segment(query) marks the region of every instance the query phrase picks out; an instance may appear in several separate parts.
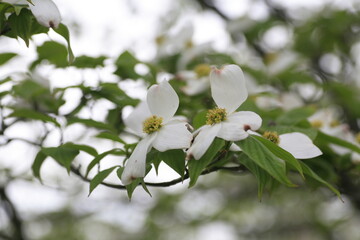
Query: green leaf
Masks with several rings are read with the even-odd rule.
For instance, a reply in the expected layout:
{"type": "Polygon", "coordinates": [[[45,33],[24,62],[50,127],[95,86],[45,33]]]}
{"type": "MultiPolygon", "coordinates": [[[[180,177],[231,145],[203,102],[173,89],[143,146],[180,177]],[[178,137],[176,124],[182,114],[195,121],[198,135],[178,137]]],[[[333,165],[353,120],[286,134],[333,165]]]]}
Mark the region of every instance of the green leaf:
{"type": "Polygon", "coordinates": [[[37,49],[38,55],[39,60],[46,60],[50,63],[60,68],[63,68],[68,66],[67,55],[67,50],[65,46],[59,43],[52,41],[48,41],[43,43],[43,45],[38,47],[37,49]]]}
{"type": "Polygon", "coordinates": [[[142,178],[141,184],[143,188],[150,196],[151,197],[152,197],[151,193],[148,189],[146,185],[146,184],[142,178]]]}
{"type": "Polygon", "coordinates": [[[77,150],[85,152],[93,156],[97,156],[98,155],[97,150],[92,147],[87,145],[79,144],[75,144],[70,142],[66,142],[68,143],[63,144],[70,148],[77,149],[77,150]]]}
{"type": "Polygon", "coordinates": [[[296,186],[286,177],[286,167],[285,162],[277,157],[258,140],[251,137],[249,137],[244,140],[236,142],[236,143],[248,157],[252,160],[259,166],[280,182],[288,186],[296,186]]]}
{"type": "Polygon", "coordinates": [[[47,156],[46,154],[45,154],[40,150],[36,156],[34,161],[32,165],[33,176],[37,177],[41,182],[40,169],[47,156]]]}
{"type": "Polygon", "coordinates": [[[104,56],[101,56],[96,58],[83,55],[82,56],[78,56],[72,64],[72,66],[76,67],[77,68],[95,68],[101,66],[99,67],[104,67],[104,61],[108,58],[104,56]]]}
{"type": "Polygon", "coordinates": [[[65,144],[58,147],[42,148],[42,152],[48,156],[52,157],[55,160],[62,165],[67,169],[68,173],[70,173],[70,170],[72,162],[79,153],[79,150],[75,149],[72,147],[66,144],[65,144]]]}
{"type": "MultiPolygon", "coordinates": [[[[138,178],[134,180],[129,184],[124,187],[126,188],[129,199],[130,200],[131,200],[133,193],[137,186],[139,186],[141,184],[144,190],[151,196],[151,194],[142,178],[138,178]]],[[[124,169],[125,168],[121,167],[117,170],[117,175],[120,180],[121,180],[121,176],[124,169]]]]}
{"type": "Polygon", "coordinates": [[[240,162],[242,164],[257,178],[258,182],[258,198],[261,200],[263,193],[264,190],[266,186],[272,177],[264,170],[261,168],[245,154],[241,154],[241,155],[238,159],[240,162]]]}
{"type": "Polygon", "coordinates": [[[122,139],[117,136],[119,135],[116,135],[110,132],[102,132],[98,134],[97,133],[96,137],[99,138],[111,140],[117,142],[124,144],[125,144],[127,143],[122,140],[122,139]]]}
{"type": "Polygon", "coordinates": [[[117,68],[115,72],[113,73],[124,79],[129,79],[127,78],[133,79],[137,79],[142,76],[136,73],[135,68],[136,64],[140,63],[140,61],[135,58],[130,52],[126,51],[119,56],[115,63],[115,64],[117,68]]]}
{"type": "Polygon", "coordinates": [[[252,137],[258,140],[259,141],[266,147],[276,156],[282,159],[293,167],[300,173],[302,177],[304,177],[302,169],[299,161],[291,154],[274,143],[262,137],[253,135],[249,137],[252,137]]]}
{"type": "Polygon", "coordinates": [[[190,61],[187,65],[187,69],[194,69],[195,66],[199,64],[202,64],[207,63],[213,65],[217,65],[219,66],[227,64],[235,64],[235,63],[234,59],[230,56],[226,54],[220,53],[208,53],[197,56],[191,59],[191,63],[190,61]]]}
{"type": "Polygon", "coordinates": [[[14,11],[14,7],[11,5],[7,3],[4,3],[0,2],[0,31],[1,35],[8,32],[9,31],[11,31],[11,29],[9,25],[8,27],[6,13],[8,13],[14,11]]]}
{"type": "Polygon", "coordinates": [[[0,85],[3,84],[4,84],[13,80],[9,77],[6,78],[0,81],[0,85]]]}
{"type": "Polygon", "coordinates": [[[286,112],[277,119],[277,123],[281,125],[295,125],[301,121],[308,118],[309,117],[315,113],[316,109],[313,107],[303,107],[301,108],[297,108],[286,112]]]}
{"type": "Polygon", "coordinates": [[[184,151],[177,149],[172,149],[174,150],[169,150],[164,152],[160,152],[159,154],[159,158],[161,159],[170,167],[175,171],[183,178],[185,173],[185,155],[184,151]]]}
{"type": "Polygon", "coordinates": [[[107,115],[105,121],[108,124],[114,129],[115,129],[115,133],[120,133],[124,130],[125,126],[124,121],[123,123],[122,110],[123,106],[116,106],[115,108],[111,109],[108,110],[107,115]]]}
{"type": "Polygon", "coordinates": [[[85,176],[87,177],[89,173],[95,165],[99,163],[102,159],[108,155],[125,155],[125,152],[123,150],[119,149],[113,149],[108,151],[107,151],[100,154],[95,157],[90,163],[87,168],[85,176]]]}
{"type": "Polygon", "coordinates": [[[206,120],[207,120],[206,116],[208,111],[207,110],[203,110],[205,111],[202,111],[195,115],[194,119],[193,120],[192,124],[195,129],[197,129],[206,124],[206,120]]]}
{"type": "Polygon", "coordinates": [[[210,146],[204,155],[198,160],[193,159],[189,160],[188,164],[189,174],[190,179],[189,188],[193,186],[194,186],[197,181],[198,178],[206,167],[213,161],[215,157],[225,145],[225,141],[221,139],[217,138],[216,138],[210,146]]]}
{"type": "Polygon", "coordinates": [[[70,34],[68,29],[66,25],[62,24],[61,24],[58,26],[59,27],[53,30],[58,33],[60,35],[64,37],[67,42],[67,46],[68,58],[69,64],[71,64],[73,63],[75,58],[73,52],[71,48],[70,39],[70,34]]]}
{"type": "Polygon", "coordinates": [[[140,100],[130,98],[124,91],[120,89],[117,83],[103,83],[99,86],[102,87],[97,91],[92,92],[92,94],[96,97],[98,97],[105,98],[114,103],[119,107],[123,107],[127,105],[131,105],[134,106],[138,104],[140,100]]]}
{"type": "Polygon", "coordinates": [[[338,196],[339,199],[342,200],[341,196],[339,191],[330,184],[324,180],[319,176],[308,166],[305,163],[301,162],[300,161],[304,174],[306,175],[321,183],[327,187],[338,196]]]}
{"type": "Polygon", "coordinates": [[[68,119],[68,125],[73,125],[71,124],[78,123],[83,124],[89,127],[93,127],[99,129],[107,130],[112,131],[113,129],[112,127],[107,124],[90,119],[83,119],[75,117],[72,117],[68,119]]]}
{"type": "Polygon", "coordinates": [[[15,53],[1,53],[0,56],[0,66],[4,64],[16,56],[18,55],[15,53]]]}
{"type": "Polygon", "coordinates": [[[8,91],[2,91],[4,92],[0,92],[0,98],[1,98],[11,93],[8,91]]]}
{"type": "Polygon", "coordinates": [[[27,118],[27,119],[40,120],[45,122],[49,122],[53,123],[57,126],[60,127],[60,124],[53,118],[45,114],[29,109],[13,109],[13,112],[8,116],[10,117],[27,118]]]}
{"type": "Polygon", "coordinates": [[[92,192],[105,178],[109,176],[114,169],[118,167],[119,166],[114,166],[116,167],[112,167],[99,172],[90,182],[89,197],[92,192]]]}
{"type": "Polygon", "coordinates": [[[44,95],[50,94],[49,90],[37,82],[30,80],[23,80],[14,86],[12,90],[13,90],[14,95],[25,99],[30,101],[35,98],[37,97],[41,97],[44,95]]]}
{"type": "Polygon", "coordinates": [[[139,185],[143,180],[142,178],[138,178],[136,179],[132,182],[124,187],[126,187],[126,188],[129,199],[131,200],[133,193],[137,186],[139,186],[139,185]]]}
{"type": "Polygon", "coordinates": [[[347,148],[358,153],[360,153],[360,148],[354,144],[336,137],[326,134],[320,131],[318,133],[318,139],[322,140],[326,142],[330,143],[347,148]]]}
{"type": "Polygon", "coordinates": [[[146,160],[147,164],[151,164],[151,163],[153,164],[157,175],[158,175],[158,169],[161,162],[161,158],[160,160],[159,155],[160,152],[157,150],[153,148],[147,153],[146,160]]]}
{"type": "Polygon", "coordinates": [[[31,12],[31,11],[26,8],[22,8],[19,14],[14,13],[9,16],[8,21],[11,30],[4,35],[15,38],[18,37],[22,38],[25,42],[28,47],[29,45],[29,41],[32,35],[42,33],[47,33],[49,29],[48,28],[43,26],[38,23],[31,12]]]}

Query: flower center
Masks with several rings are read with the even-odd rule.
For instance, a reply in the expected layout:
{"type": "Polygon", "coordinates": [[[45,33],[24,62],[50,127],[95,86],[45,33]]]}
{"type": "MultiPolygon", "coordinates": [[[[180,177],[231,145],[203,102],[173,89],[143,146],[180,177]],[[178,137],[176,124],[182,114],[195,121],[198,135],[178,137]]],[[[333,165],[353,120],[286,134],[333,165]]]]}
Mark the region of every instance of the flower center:
{"type": "Polygon", "coordinates": [[[266,131],[263,135],[263,137],[267,139],[276,144],[279,144],[280,141],[279,136],[277,133],[277,132],[266,131]]]}
{"type": "Polygon", "coordinates": [[[196,74],[198,78],[205,77],[206,77],[210,74],[211,70],[211,67],[207,64],[200,64],[195,66],[194,71],[196,74]]]}
{"type": "Polygon", "coordinates": [[[143,123],[143,132],[150,134],[157,131],[161,128],[163,119],[162,117],[158,117],[154,115],[146,119],[143,123]]]}
{"type": "Polygon", "coordinates": [[[190,40],[189,40],[185,42],[185,48],[188,49],[192,48],[194,46],[192,41],[190,40]]]}
{"type": "Polygon", "coordinates": [[[340,125],[340,122],[337,120],[333,120],[330,122],[330,126],[332,127],[336,127],[340,125]]]}
{"type": "Polygon", "coordinates": [[[356,140],[359,144],[360,143],[360,132],[356,134],[356,140]]]}
{"type": "Polygon", "coordinates": [[[227,112],[226,114],[226,109],[222,108],[213,108],[215,109],[208,110],[206,117],[207,119],[206,124],[208,125],[212,125],[218,123],[219,123],[226,120],[227,112]]]}
{"type": "Polygon", "coordinates": [[[165,36],[161,35],[160,35],[156,37],[155,40],[156,44],[159,46],[163,45],[165,41],[165,36]]]}
{"type": "Polygon", "coordinates": [[[315,120],[311,122],[312,127],[317,128],[321,128],[323,126],[323,122],[320,120],[315,120]]]}

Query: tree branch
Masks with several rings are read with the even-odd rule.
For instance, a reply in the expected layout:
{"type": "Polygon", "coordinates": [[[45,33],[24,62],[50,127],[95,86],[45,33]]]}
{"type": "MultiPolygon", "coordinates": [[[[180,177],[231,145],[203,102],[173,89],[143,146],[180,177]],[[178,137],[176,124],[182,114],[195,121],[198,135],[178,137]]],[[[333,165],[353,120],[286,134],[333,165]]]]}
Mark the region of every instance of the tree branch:
{"type": "Polygon", "coordinates": [[[5,234],[1,232],[0,233],[0,239],[7,240],[13,240],[13,238],[12,237],[5,234]]]}
{"type": "MultiPolygon", "coordinates": [[[[182,182],[190,177],[188,171],[184,176],[183,178],[177,178],[170,181],[164,182],[155,183],[151,182],[145,182],[146,186],[157,187],[167,187],[178,184],[178,183],[182,182]]],[[[235,167],[213,167],[202,171],[201,175],[205,175],[214,172],[221,170],[233,172],[242,172],[246,170],[247,169],[243,166],[239,166],[235,167]]],[[[91,182],[92,179],[90,179],[84,176],[80,171],[80,166],[76,167],[72,165],[71,168],[71,172],[80,177],[83,181],[87,182],[91,182]]],[[[115,184],[104,182],[100,184],[110,188],[119,189],[126,189],[126,186],[119,184],[115,184]]]]}
{"type": "Polygon", "coordinates": [[[212,0],[197,0],[198,2],[202,7],[202,8],[211,10],[215,12],[217,14],[223,19],[227,21],[230,20],[228,16],[226,16],[223,12],[219,10],[213,2],[212,0]]]}
{"type": "Polygon", "coordinates": [[[11,222],[14,228],[13,238],[9,238],[12,239],[20,240],[24,240],[27,238],[25,238],[23,230],[23,226],[21,218],[20,218],[16,208],[7,195],[5,186],[0,186],[0,197],[3,203],[3,206],[5,211],[8,215],[11,222]]]}

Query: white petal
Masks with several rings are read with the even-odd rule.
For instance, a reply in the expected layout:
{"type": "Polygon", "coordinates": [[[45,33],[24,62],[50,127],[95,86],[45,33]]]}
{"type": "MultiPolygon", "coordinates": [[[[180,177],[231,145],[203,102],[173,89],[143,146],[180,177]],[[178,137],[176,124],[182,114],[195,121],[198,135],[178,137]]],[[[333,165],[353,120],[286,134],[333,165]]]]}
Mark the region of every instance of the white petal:
{"type": "Polygon", "coordinates": [[[196,73],[194,71],[190,71],[184,70],[183,71],[179,71],[176,75],[176,77],[180,79],[180,80],[187,81],[191,79],[196,79],[197,77],[196,73]]]}
{"type": "Polygon", "coordinates": [[[353,163],[358,164],[360,163],[360,154],[356,152],[352,152],[351,155],[351,159],[353,163]]]}
{"type": "Polygon", "coordinates": [[[183,24],[183,25],[179,30],[179,31],[174,34],[169,40],[170,42],[171,40],[171,44],[174,49],[180,51],[187,47],[186,45],[191,42],[194,31],[194,27],[192,23],[193,22],[188,21],[183,24]]]}
{"type": "Polygon", "coordinates": [[[207,150],[213,141],[220,130],[221,129],[221,125],[220,124],[216,124],[211,126],[207,125],[201,128],[193,143],[187,152],[187,156],[192,156],[197,160],[201,158],[207,150]]]}
{"type": "Polygon", "coordinates": [[[242,126],[245,131],[250,130],[254,131],[258,130],[261,126],[262,125],[262,121],[261,117],[257,114],[253,112],[249,111],[239,111],[241,112],[236,112],[229,115],[228,114],[227,121],[228,122],[235,122],[238,124],[242,126]]]}
{"type": "Polygon", "coordinates": [[[168,151],[166,150],[173,149],[185,149],[190,147],[191,142],[193,138],[192,134],[189,131],[186,126],[187,123],[185,122],[176,121],[176,122],[169,123],[162,126],[157,135],[153,143],[153,147],[161,152],[168,151]]]}
{"type": "Polygon", "coordinates": [[[139,136],[143,136],[143,123],[145,120],[151,116],[151,114],[147,104],[144,100],[138,104],[130,114],[129,116],[124,119],[125,126],[132,130],[133,132],[139,136]]]}
{"type": "MultiPolygon", "coordinates": [[[[213,47],[211,42],[205,42],[207,43],[198,44],[194,47],[185,49],[183,48],[180,50],[182,51],[176,65],[176,69],[181,70],[187,69],[187,66],[194,58],[203,54],[207,54],[208,52],[213,50],[213,47]]],[[[174,39],[173,37],[172,40],[174,39]]]]}
{"type": "Polygon", "coordinates": [[[137,178],[143,177],[145,176],[146,166],[146,156],[151,147],[154,140],[156,136],[156,134],[150,134],[143,139],[138,143],[130,157],[127,161],[126,165],[121,177],[121,180],[124,185],[126,185],[130,184],[133,180],[137,178]]]}
{"type": "Polygon", "coordinates": [[[322,153],[319,148],[314,145],[309,137],[302,133],[295,132],[293,133],[289,133],[283,134],[279,136],[280,139],[279,146],[287,151],[292,154],[295,158],[300,159],[304,159],[313,158],[322,154],[322,153]]]}
{"type": "Polygon", "coordinates": [[[40,24],[46,27],[48,27],[57,28],[61,21],[61,16],[59,11],[57,7],[53,1],[49,0],[34,0],[32,1],[34,5],[30,4],[29,5],[30,9],[35,17],[39,23],[40,24]]]}
{"type": "Polygon", "coordinates": [[[240,67],[236,65],[228,65],[221,69],[213,69],[210,75],[210,79],[212,96],[218,107],[227,109],[226,110],[230,113],[234,112],[248,97],[248,93],[245,84],[245,79],[242,71],[240,67]]]}
{"type": "Polygon", "coordinates": [[[207,90],[210,86],[210,82],[208,77],[202,77],[204,78],[196,79],[191,79],[187,80],[187,85],[181,89],[185,92],[184,93],[190,96],[193,96],[201,93],[207,90]]]}
{"type": "Polygon", "coordinates": [[[239,146],[234,143],[233,142],[230,146],[229,150],[234,152],[238,152],[243,150],[239,147],[239,146]]]}
{"type": "Polygon", "coordinates": [[[147,95],[147,102],[151,113],[155,115],[163,118],[164,122],[167,122],[172,117],[173,117],[179,105],[179,99],[175,91],[167,81],[164,81],[159,84],[154,85],[149,88],[147,95]]]}
{"type": "Polygon", "coordinates": [[[227,141],[237,141],[242,140],[248,137],[249,134],[244,130],[244,125],[240,124],[236,121],[226,121],[220,123],[221,127],[220,131],[218,132],[217,137],[221,138],[227,141]]]}

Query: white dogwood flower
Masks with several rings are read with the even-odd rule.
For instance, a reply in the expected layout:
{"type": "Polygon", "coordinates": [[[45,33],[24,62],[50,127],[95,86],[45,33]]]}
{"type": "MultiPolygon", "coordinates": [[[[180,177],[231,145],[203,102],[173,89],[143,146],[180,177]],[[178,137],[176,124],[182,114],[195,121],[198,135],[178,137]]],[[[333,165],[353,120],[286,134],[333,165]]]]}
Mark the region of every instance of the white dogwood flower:
{"type": "MultiPolygon", "coordinates": [[[[134,179],[144,177],[146,172],[146,156],[152,147],[162,152],[172,149],[182,149],[189,148],[192,139],[192,135],[187,128],[187,123],[176,118],[173,117],[179,105],[179,99],[175,91],[167,81],[163,81],[162,83],[154,85],[148,90],[147,97],[147,104],[152,116],[148,117],[143,123],[143,139],[140,141],[127,161],[126,165],[121,177],[121,180],[124,185],[130,184],[134,179]]],[[[127,126],[131,128],[135,131],[139,130],[136,124],[127,126]]]]}
{"type": "MultiPolygon", "coordinates": [[[[312,140],[306,135],[302,133],[298,132],[287,133],[278,135],[277,132],[266,131],[263,135],[263,137],[269,140],[285,150],[291,154],[297,159],[307,159],[316,157],[322,154],[321,150],[313,144],[312,140]]],[[[231,151],[241,151],[241,149],[237,144],[232,144],[230,148],[231,151]]],[[[259,136],[261,135],[256,132],[249,131],[250,134],[259,136]]]]}
{"type": "Polygon", "coordinates": [[[260,128],[262,120],[256,113],[248,111],[234,112],[248,97],[248,93],[245,85],[245,81],[243,73],[239,66],[235,65],[228,65],[219,70],[215,68],[211,71],[210,78],[211,92],[214,100],[218,107],[207,112],[207,124],[196,131],[197,136],[188,151],[188,158],[192,156],[196,159],[200,159],[204,154],[216,137],[222,138],[227,141],[238,141],[248,137],[248,130],[256,130],[260,128]]]}
{"type": "MultiPolygon", "coordinates": [[[[360,147],[360,138],[356,134],[352,132],[348,124],[343,123],[339,120],[340,118],[339,114],[337,109],[333,108],[326,108],[320,110],[310,117],[308,119],[312,126],[329,135],[334,136],[341,139],[360,147]]],[[[350,153],[351,155],[351,160],[355,163],[360,163],[360,154],[357,153],[347,148],[333,144],[329,144],[330,148],[335,152],[340,155],[344,155],[350,153]]]]}
{"type": "Polygon", "coordinates": [[[186,86],[182,87],[182,91],[186,94],[190,96],[193,96],[204,92],[210,88],[210,79],[209,75],[211,71],[211,69],[210,65],[206,64],[200,64],[196,66],[195,67],[193,71],[180,71],[177,75],[178,78],[186,82],[186,86]]]}
{"type": "Polygon", "coordinates": [[[33,5],[29,3],[29,6],[31,11],[39,23],[40,24],[46,27],[57,28],[59,25],[61,21],[61,15],[56,5],[53,1],[49,0],[32,0],[33,5]]]}
{"type": "Polygon", "coordinates": [[[306,135],[302,133],[298,132],[287,133],[278,135],[276,132],[265,132],[263,136],[267,139],[273,142],[285,150],[292,154],[295,158],[300,159],[307,159],[316,157],[322,154],[321,150],[313,144],[312,140],[306,135]]]}

